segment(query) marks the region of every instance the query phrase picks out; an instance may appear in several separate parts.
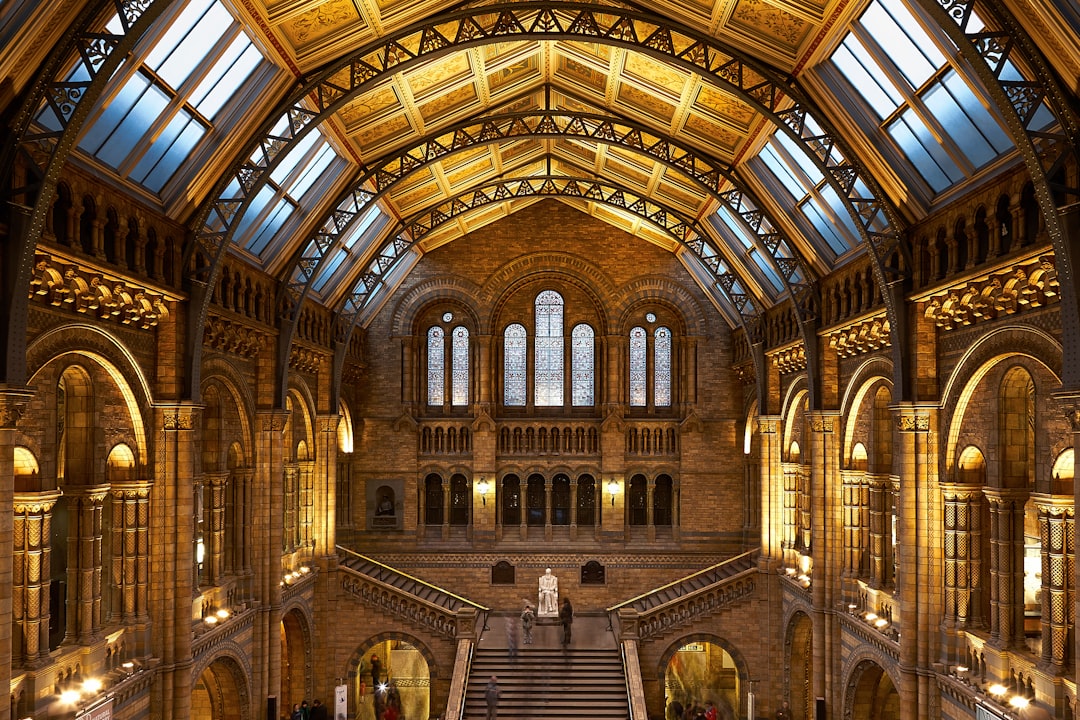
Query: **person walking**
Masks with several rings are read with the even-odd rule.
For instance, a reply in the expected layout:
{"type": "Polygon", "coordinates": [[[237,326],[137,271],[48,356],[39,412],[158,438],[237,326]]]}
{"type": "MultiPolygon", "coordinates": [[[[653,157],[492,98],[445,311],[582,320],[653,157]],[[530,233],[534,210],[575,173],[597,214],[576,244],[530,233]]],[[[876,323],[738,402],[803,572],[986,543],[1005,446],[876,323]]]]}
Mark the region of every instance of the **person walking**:
{"type": "Polygon", "coordinates": [[[500,689],[498,684],[496,675],[492,675],[486,685],[484,694],[487,706],[487,720],[497,720],[497,715],[498,704],[500,693],[500,689]]]}
{"type": "Polygon", "coordinates": [[[532,607],[528,601],[525,601],[523,609],[521,613],[521,621],[523,637],[523,644],[533,644],[532,631],[536,617],[532,607]]]}
{"type": "Polygon", "coordinates": [[[573,617],[573,608],[569,598],[564,596],[562,606],[559,611],[559,616],[563,631],[562,643],[564,648],[568,648],[571,642],[571,632],[573,617]]]}
{"type": "Polygon", "coordinates": [[[376,654],[371,655],[370,668],[373,692],[377,692],[378,690],[381,674],[382,664],[379,658],[376,654]]]}
{"type": "Polygon", "coordinates": [[[517,653],[518,638],[517,631],[517,624],[513,617],[506,617],[505,622],[505,631],[508,654],[508,658],[512,660],[516,659],[517,653]]]}

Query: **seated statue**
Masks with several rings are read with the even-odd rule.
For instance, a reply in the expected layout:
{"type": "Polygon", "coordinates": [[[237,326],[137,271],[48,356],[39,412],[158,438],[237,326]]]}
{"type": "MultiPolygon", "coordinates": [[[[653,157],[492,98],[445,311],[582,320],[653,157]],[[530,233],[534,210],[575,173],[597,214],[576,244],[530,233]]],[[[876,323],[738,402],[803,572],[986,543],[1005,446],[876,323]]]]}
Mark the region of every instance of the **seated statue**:
{"type": "Polygon", "coordinates": [[[554,617],[558,616],[558,582],[557,577],[553,575],[550,568],[546,568],[544,575],[539,577],[539,593],[537,611],[537,616],[550,616],[554,617]]]}

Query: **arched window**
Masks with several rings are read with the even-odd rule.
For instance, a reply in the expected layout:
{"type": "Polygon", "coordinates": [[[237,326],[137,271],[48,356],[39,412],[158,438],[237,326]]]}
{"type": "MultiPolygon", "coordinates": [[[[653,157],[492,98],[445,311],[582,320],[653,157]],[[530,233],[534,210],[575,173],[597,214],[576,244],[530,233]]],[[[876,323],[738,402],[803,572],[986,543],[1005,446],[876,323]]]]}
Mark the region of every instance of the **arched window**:
{"type": "Polygon", "coordinates": [[[527,509],[528,513],[527,522],[528,526],[544,526],[546,522],[546,502],[545,479],[539,475],[533,475],[528,478],[527,485],[527,509]]]}
{"type": "Polygon", "coordinates": [[[629,360],[629,391],[630,407],[643,407],[647,405],[647,334],[644,328],[639,326],[633,328],[630,333],[629,360]]]}
{"type": "Polygon", "coordinates": [[[552,487],[552,525],[570,525],[570,481],[569,477],[563,474],[558,474],[553,478],[552,487]]]}
{"type": "Polygon", "coordinates": [[[453,330],[452,349],[452,405],[459,406],[468,405],[469,401],[469,330],[461,325],[453,330]]]}
{"type": "Polygon", "coordinates": [[[512,324],[505,329],[504,334],[504,404],[508,406],[524,406],[526,402],[527,345],[526,330],[522,324],[512,324]]]}
{"type": "Polygon", "coordinates": [[[645,477],[641,475],[634,475],[630,480],[628,496],[629,524],[633,526],[646,526],[648,521],[647,482],[645,477]]]}
{"type": "Polygon", "coordinates": [[[671,477],[667,475],[661,475],[656,478],[653,497],[653,525],[658,526],[671,526],[673,518],[673,482],[671,477]]]}
{"type": "Polygon", "coordinates": [[[592,526],[596,524],[596,485],[594,477],[587,474],[579,477],[577,488],[577,526],[592,526]]]}
{"type": "Polygon", "coordinates": [[[521,502],[520,479],[515,475],[508,475],[503,478],[501,503],[502,515],[502,525],[507,526],[515,526],[521,523],[521,502]]]}
{"type": "Polygon", "coordinates": [[[436,474],[429,474],[425,480],[425,524],[430,525],[442,525],[443,521],[444,497],[443,492],[442,478],[436,474]]]}
{"type": "Polygon", "coordinates": [[[542,292],[537,296],[534,307],[535,315],[534,380],[534,402],[537,407],[563,406],[563,380],[564,376],[563,355],[564,344],[563,331],[563,298],[558,292],[548,290],[542,292]]]}
{"type": "Polygon", "coordinates": [[[464,475],[456,474],[451,477],[451,498],[449,524],[463,526],[469,524],[470,504],[470,485],[468,480],[464,475]]]}
{"type": "Polygon", "coordinates": [[[444,403],[445,368],[444,332],[441,327],[433,326],[427,332],[427,351],[428,355],[427,372],[428,405],[440,406],[444,403]]]}
{"type": "Polygon", "coordinates": [[[594,405],[595,374],[594,365],[594,330],[588,325],[583,323],[575,326],[571,332],[572,342],[571,372],[572,384],[572,404],[577,407],[594,405]]]}
{"type": "Polygon", "coordinates": [[[670,407],[672,398],[671,365],[672,348],[671,337],[671,331],[665,327],[658,327],[654,333],[654,406],[659,407],[670,407]]]}

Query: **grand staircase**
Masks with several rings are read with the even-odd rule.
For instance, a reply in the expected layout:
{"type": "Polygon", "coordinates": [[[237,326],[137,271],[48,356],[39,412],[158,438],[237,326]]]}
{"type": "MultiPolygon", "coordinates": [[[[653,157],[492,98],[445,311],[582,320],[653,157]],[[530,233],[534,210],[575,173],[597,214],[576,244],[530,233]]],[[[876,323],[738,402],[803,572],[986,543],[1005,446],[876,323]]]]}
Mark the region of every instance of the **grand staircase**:
{"type": "MultiPolygon", "coordinates": [[[[541,718],[545,720],[626,720],[629,716],[626,682],[620,655],[612,639],[596,647],[590,638],[594,632],[590,624],[603,626],[602,630],[610,637],[604,618],[598,616],[578,619],[574,622],[575,643],[566,651],[558,645],[557,634],[562,631],[556,626],[536,628],[536,644],[519,646],[516,659],[510,659],[504,642],[485,647],[483,642],[475,649],[465,701],[463,720],[484,720],[486,716],[485,688],[490,677],[496,674],[500,688],[499,718],[511,720],[519,718],[541,718]]],[[[489,619],[498,634],[504,633],[501,616],[489,619]]]]}

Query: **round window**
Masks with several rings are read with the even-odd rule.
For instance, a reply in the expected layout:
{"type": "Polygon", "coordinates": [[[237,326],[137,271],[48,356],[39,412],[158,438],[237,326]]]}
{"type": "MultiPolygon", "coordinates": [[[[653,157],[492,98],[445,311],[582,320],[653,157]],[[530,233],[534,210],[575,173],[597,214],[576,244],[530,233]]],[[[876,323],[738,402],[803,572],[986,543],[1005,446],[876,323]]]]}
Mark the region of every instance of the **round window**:
{"type": "Polygon", "coordinates": [[[448,311],[443,314],[442,317],[443,322],[451,322],[453,319],[453,313],[448,311]]]}
{"type": "Polygon", "coordinates": [[[656,321],[656,316],[654,313],[650,312],[648,313],[647,313],[645,317],[647,322],[651,323],[656,321]]]}

